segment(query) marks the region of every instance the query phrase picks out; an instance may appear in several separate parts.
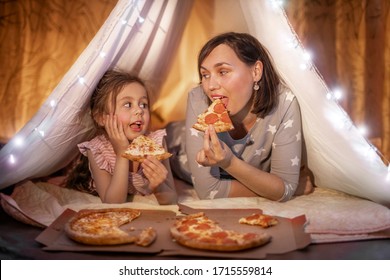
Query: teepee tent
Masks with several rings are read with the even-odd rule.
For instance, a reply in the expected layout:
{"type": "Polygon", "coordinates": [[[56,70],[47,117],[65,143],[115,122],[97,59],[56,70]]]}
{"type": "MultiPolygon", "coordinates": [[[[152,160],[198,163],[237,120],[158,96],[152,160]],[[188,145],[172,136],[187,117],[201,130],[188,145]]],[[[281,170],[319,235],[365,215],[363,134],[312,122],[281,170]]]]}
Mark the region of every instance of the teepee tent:
{"type": "MultiPolygon", "coordinates": [[[[172,57],[167,54],[166,50],[176,48],[182,36],[183,26],[180,24],[189,14],[194,1],[166,0],[149,1],[145,0],[120,0],[104,24],[91,42],[54,90],[38,112],[13,138],[0,152],[0,189],[25,179],[46,176],[63,167],[77,154],[76,145],[89,137],[91,132],[91,124],[88,118],[87,110],[89,97],[99,79],[107,69],[116,67],[137,73],[144,79],[154,81],[157,88],[161,85],[172,57]]],[[[224,14],[226,23],[233,17],[243,17],[248,32],[256,37],[267,47],[274,59],[278,69],[297,97],[301,108],[303,127],[303,135],[306,145],[308,167],[313,171],[317,186],[335,189],[390,206],[390,173],[386,165],[370,143],[360,134],[348,116],[338,104],[313,64],[305,58],[305,51],[295,33],[292,29],[283,10],[276,1],[241,0],[236,2],[239,8],[234,15],[224,14]]],[[[162,103],[158,99],[156,106],[162,103]]]]}

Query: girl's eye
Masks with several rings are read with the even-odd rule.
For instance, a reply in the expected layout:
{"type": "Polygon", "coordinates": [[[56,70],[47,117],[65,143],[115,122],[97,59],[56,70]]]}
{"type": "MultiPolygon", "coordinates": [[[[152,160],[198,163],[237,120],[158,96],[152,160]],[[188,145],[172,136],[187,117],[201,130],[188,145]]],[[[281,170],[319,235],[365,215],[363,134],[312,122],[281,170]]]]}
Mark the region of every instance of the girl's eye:
{"type": "Polygon", "coordinates": [[[148,104],[146,103],[141,103],[140,106],[141,108],[146,109],[148,108],[148,104]]]}
{"type": "Polygon", "coordinates": [[[124,104],[125,107],[130,108],[131,108],[131,104],[132,103],[128,102],[124,104]]]}

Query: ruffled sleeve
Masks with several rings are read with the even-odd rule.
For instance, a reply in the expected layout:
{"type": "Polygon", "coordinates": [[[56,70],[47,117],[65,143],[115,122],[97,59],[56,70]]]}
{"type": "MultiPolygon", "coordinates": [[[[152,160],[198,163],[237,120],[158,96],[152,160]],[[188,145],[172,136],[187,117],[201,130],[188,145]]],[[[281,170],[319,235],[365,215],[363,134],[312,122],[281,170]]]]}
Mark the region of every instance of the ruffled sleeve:
{"type": "Polygon", "coordinates": [[[81,153],[85,156],[87,156],[87,151],[90,150],[96,162],[100,169],[105,170],[111,174],[113,174],[114,169],[116,160],[115,153],[111,144],[107,138],[103,135],[99,135],[89,141],[78,144],[78,147],[81,153]]]}

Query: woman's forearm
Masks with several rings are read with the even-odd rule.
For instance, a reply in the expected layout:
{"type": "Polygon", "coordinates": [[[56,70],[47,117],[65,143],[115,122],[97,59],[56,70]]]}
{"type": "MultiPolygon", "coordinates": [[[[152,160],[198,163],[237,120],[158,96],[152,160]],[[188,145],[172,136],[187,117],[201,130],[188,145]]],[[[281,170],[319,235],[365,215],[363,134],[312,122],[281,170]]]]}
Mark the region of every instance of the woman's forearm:
{"type": "Polygon", "coordinates": [[[229,166],[224,169],[238,181],[232,181],[231,190],[229,194],[230,197],[237,196],[252,196],[251,193],[260,196],[273,200],[279,200],[283,196],[284,190],[284,184],[283,180],[279,177],[271,173],[266,172],[254,167],[247,163],[241,160],[236,157],[233,157],[229,166]],[[246,192],[245,188],[249,189],[246,192]]]}

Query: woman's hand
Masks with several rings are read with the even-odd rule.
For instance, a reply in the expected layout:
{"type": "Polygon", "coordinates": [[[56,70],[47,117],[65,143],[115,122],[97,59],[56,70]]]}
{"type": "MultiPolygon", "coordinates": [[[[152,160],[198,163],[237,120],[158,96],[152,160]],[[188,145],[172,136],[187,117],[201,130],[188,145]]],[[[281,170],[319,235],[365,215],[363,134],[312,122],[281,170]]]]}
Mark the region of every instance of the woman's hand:
{"type": "Polygon", "coordinates": [[[152,156],[148,156],[142,163],[141,165],[143,169],[143,172],[146,177],[149,181],[149,188],[153,191],[161,184],[167,179],[168,173],[168,172],[165,166],[158,160],[154,157],[152,156]]]}
{"type": "Polygon", "coordinates": [[[225,169],[229,166],[233,157],[233,154],[229,147],[222,141],[219,140],[213,126],[209,125],[208,129],[205,131],[204,138],[204,144],[203,149],[198,152],[196,160],[200,165],[207,166],[213,166],[215,165],[225,169]]]}
{"type": "Polygon", "coordinates": [[[110,141],[112,145],[117,156],[121,155],[126,149],[129,145],[129,141],[126,136],[124,132],[123,125],[118,119],[116,115],[110,115],[105,115],[104,122],[104,126],[107,133],[110,141]]]}

